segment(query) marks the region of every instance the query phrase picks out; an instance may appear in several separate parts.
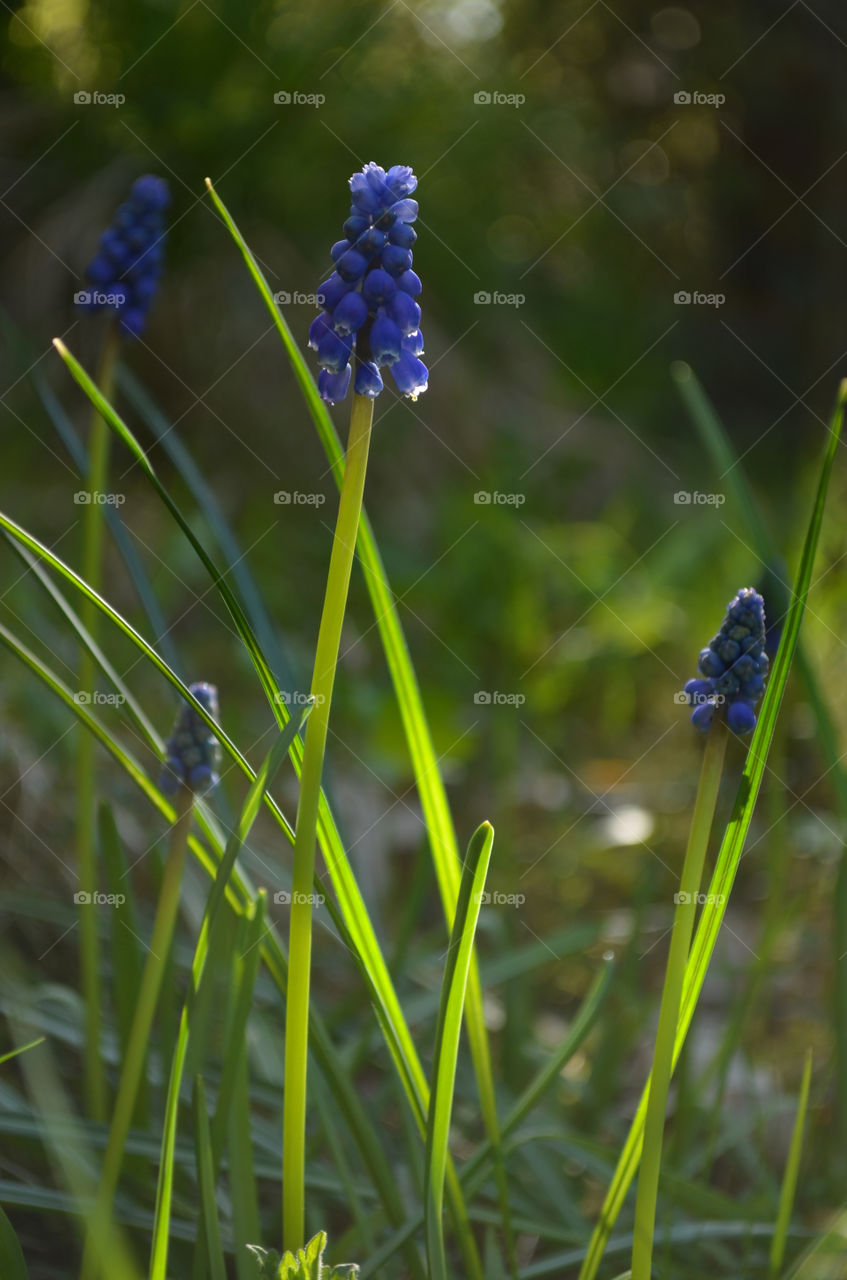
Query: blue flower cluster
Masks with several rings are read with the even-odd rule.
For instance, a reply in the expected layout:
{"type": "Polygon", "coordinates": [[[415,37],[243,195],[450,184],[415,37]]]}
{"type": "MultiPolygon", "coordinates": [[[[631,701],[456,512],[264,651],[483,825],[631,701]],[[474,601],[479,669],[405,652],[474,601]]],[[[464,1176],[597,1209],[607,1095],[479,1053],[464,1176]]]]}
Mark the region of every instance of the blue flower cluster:
{"type": "Polygon", "coordinates": [[[418,215],[418,203],[408,197],[417,187],[417,179],[409,166],[395,165],[387,171],[371,161],[349,179],[352,196],[351,214],[343,226],[345,237],[330,249],[336,269],[318,289],[318,299],[324,309],[309,328],[309,346],[316,350],[321,368],[318,381],[321,397],[331,404],[346,397],[352,373],[351,360],[356,362],[354,393],[375,398],[383,389],[380,367],[389,367],[399,392],[414,399],[428,388],[428,372],[420,357],[424,345],[419,326],[422,313],[416,300],[423,285],[412,267],[412,249],[417,237],[411,225],[418,215]]]}
{"type": "Polygon", "coordinates": [[[121,331],[128,337],[138,338],[145,328],[149,309],[155,293],[162,264],[165,230],[164,213],[170,201],[169,187],[163,178],[146,175],[137,179],[132,187],[128,201],[119,206],[111,226],[101,237],[98,251],[87,268],[86,276],[91,288],[77,295],[77,304],[92,312],[108,307],[116,313],[121,331]]]}
{"type": "Polygon", "coordinates": [[[749,733],[756,724],[755,706],[762,694],[769,664],[765,648],[766,639],[764,605],[763,597],[752,588],[742,588],[729,604],[726,616],[718,633],[700,653],[697,665],[702,677],[689,680],[683,688],[690,704],[696,704],[691,717],[692,723],[703,732],[708,730],[717,707],[726,704],[727,725],[736,733],[749,733]]]}
{"type": "MultiPolygon", "coordinates": [[[[217,740],[194,708],[188,702],[183,702],[172,734],[165,744],[166,757],[159,782],[160,790],[173,795],[183,786],[194,792],[205,793],[214,788],[220,779],[217,772],[220,756],[220,749],[217,740]]],[[[217,688],[203,681],[189,685],[189,690],[213,719],[218,720],[217,688]]]]}

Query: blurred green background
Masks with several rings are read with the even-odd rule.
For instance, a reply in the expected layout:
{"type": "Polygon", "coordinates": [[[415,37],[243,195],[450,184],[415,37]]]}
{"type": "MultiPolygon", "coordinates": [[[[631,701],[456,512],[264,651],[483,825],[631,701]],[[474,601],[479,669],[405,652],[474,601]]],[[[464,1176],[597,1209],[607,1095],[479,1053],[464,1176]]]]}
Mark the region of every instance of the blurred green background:
{"type": "MultiPolygon", "coordinates": [[[[595,949],[550,960],[511,1008],[507,989],[491,993],[503,1078],[520,1081],[523,1031],[566,1016],[606,945],[624,946],[633,965],[618,999],[615,1049],[594,1081],[595,1137],[614,1144],[644,1058],[700,746],[674,699],[737,587],[763,579],[733,503],[675,503],[679,491],[725,495],[668,377],[672,360],[689,361],[714,399],[791,567],[795,566],[835,388],[847,369],[844,69],[847,31],[841,5],[570,3],[482,0],[322,4],[32,0],[5,7],[0,93],[3,508],[78,565],[77,477],[31,382],[35,371],[83,429],[87,409],[49,346],[56,333],[93,369],[103,328],[71,305],[100,233],[139,172],[165,175],[174,191],[165,275],[144,340],[125,348],[125,359],[195,456],[245,547],[287,655],[291,688],[307,688],[335,511],[333,483],[281,348],[235,249],[203,192],[209,174],[287,305],[286,315],[304,344],[315,292],[347,211],[346,178],[366,160],[415,166],[421,211],[414,265],[420,276],[431,389],[414,405],[387,391],[378,402],[367,501],[409,637],[463,840],[483,816],[498,828],[491,883],[528,899],[522,910],[483,915],[483,951],[550,937],[565,923],[590,922],[595,949]],[[324,495],[325,502],[275,504],[277,491],[324,495]],[[123,94],[119,106],[76,98],[123,94]]],[[[741,1101],[795,1092],[804,1044],[816,1046],[816,1124],[824,1132],[831,1088],[829,902],[841,841],[807,706],[792,688],[780,774],[790,790],[781,829],[792,853],[779,965],[744,1042],[752,1058],[740,1076],[741,1101]]],[[[330,748],[330,786],[369,899],[389,934],[424,840],[407,755],[362,581],[354,579],[330,748]]],[[[219,684],[223,718],[239,741],[261,743],[271,720],[202,572],[125,455],[116,455],[113,488],[127,496],[120,513],[155,582],[183,674],[219,684]]],[[[63,875],[48,850],[70,845],[72,731],[48,752],[68,721],[3,659],[3,841],[15,886],[63,875]]],[[[837,472],[805,634],[814,664],[836,692],[844,686],[843,465],[837,472]]],[[[713,1007],[725,1011],[733,983],[751,961],[768,884],[770,826],[763,817],[745,860],[717,962],[713,1007]]],[[[3,615],[74,670],[76,647],[9,552],[3,553],[3,615]]],[[[132,679],[163,731],[174,710],[169,691],[141,667],[132,679]]],[[[137,600],[115,554],[107,581],[112,602],[138,620],[137,600]]],[[[438,936],[437,896],[424,878],[420,905],[438,936]]],[[[32,958],[44,939],[21,923],[9,927],[32,958]]],[[[728,806],[743,750],[731,750],[728,806]]],[[[154,462],[170,480],[171,462],[154,447],[154,462]]],[[[61,946],[42,967],[63,966],[61,946]]]]}

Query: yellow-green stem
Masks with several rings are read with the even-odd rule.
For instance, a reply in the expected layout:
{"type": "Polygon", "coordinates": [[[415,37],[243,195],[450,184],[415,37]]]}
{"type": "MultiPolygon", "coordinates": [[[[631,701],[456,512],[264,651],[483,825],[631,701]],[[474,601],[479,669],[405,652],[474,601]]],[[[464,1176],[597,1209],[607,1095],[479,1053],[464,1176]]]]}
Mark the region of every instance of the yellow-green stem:
{"type": "Polygon", "coordinates": [[[305,1133],[313,889],[319,800],[332,694],[364,490],[373,412],[373,399],[354,395],[345,467],[316,652],[312,688],[315,704],[306,729],[296,822],[291,903],[286,1013],[283,1136],[283,1248],[295,1251],[305,1245],[305,1133]]]}
{"type": "Polygon", "coordinates": [[[100,1264],[108,1260],[98,1255],[97,1243],[110,1231],[112,1206],[120,1175],[125,1146],[146,1061],[149,1039],[175,926],[193,811],[193,794],[183,787],[177,801],[177,816],[172,830],[150,945],[145,965],[120,1079],[91,1222],[88,1229],[81,1271],[81,1280],[96,1280],[97,1275],[108,1274],[100,1264]]]}
{"type": "MultiPolygon", "coordinates": [[[[81,982],[85,1009],[84,1074],[85,1097],[88,1114],[97,1122],[105,1122],[107,1109],[105,1081],[100,1052],[101,992],[98,958],[97,916],[91,905],[96,888],[96,816],[95,743],[90,734],[83,734],[77,744],[76,765],[76,799],[77,809],[76,842],[79,890],[85,896],[81,901],[79,925],[80,932],[81,982]]],[[[88,470],[84,480],[89,501],[82,508],[82,577],[96,590],[100,589],[102,573],[103,511],[95,496],[103,491],[107,482],[110,431],[106,422],[95,409],[92,416],[88,446],[88,470]]],[[[102,394],[111,401],[119,342],[116,327],[112,324],[105,338],[97,381],[102,394]]],[[[94,659],[86,647],[81,654],[78,688],[81,694],[91,695],[96,675],[94,659]]],[[[99,617],[97,609],[85,599],[80,608],[80,620],[95,640],[99,617]]]]}
{"type": "Polygon", "coordinates": [[[652,1252],[664,1127],[676,1032],[680,1009],[685,969],[690,947],[703,869],[720,783],[728,732],[722,717],[718,717],[708,732],[695,806],[678,890],[665,982],[662,995],[650,1083],[644,1133],[644,1139],[636,1202],[631,1280],[651,1280],[652,1252]]]}

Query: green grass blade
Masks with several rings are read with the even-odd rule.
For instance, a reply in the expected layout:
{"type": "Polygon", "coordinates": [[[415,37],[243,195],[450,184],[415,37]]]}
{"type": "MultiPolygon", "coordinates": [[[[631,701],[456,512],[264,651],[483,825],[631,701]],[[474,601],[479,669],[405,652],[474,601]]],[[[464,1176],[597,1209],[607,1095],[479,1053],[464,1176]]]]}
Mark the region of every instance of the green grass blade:
{"type": "MultiPolygon", "coordinates": [[[[588,992],[561,1045],[539,1071],[503,1119],[501,1133],[504,1142],[527,1117],[559,1077],[563,1068],[581,1046],[594,1024],[607,996],[614,968],[613,957],[608,953],[604,958],[604,965],[588,992]]],[[[361,1270],[361,1280],[380,1275],[381,1270],[397,1251],[423,1225],[424,1215],[422,1210],[374,1252],[370,1250],[361,1270]]],[[[459,1176],[469,1195],[476,1191],[489,1176],[492,1160],[491,1144],[486,1138],[461,1168],[459,1176]]]]}
{"type": "MultiPolygon", "coordinates": [[[[771,576],[781,562],[778,547],[759,511],[754,495],[730,440],[701,385],[688,365],[679,363],[672,366],[672,374],[682,398],[722,481],[726,482],[732,494],[737,517],[745,522],[753,550],[771,576]]],[[[838,1066],[835,1074],[839,1123],[843,1141],[847,1143],[847,849],[842,849],[833,903],[833,913],[835,1040],[838,1066]]],[[[803,644],[798,643],[796,664],[817,724],[817,736],[826,773],[832,784],[842,823],[847,827],[847,769],[844,765],[836,719],[803,644]]],[[[777,576],[777,586],[784,585],[777,576]]]]}
{"type": "MultiPolygon", "coordinates": [[[[101,801],[98,814],[98,836],[106,870],[108,891],[113,895],[124,895],[125,901],[110,913],[111,933],[112,1005],[117,1026],[121,1060],[125,1060],[129,1047],[133,1016],[141,988],[144,959],[127,873],[127,863],[111,806],[101,801]]],[[[140,1077],[132,1120],[135,1127],[146,1128],[148,1114],[148,1071],[143,1071],[140,1077]]]]}
{"type": "Polygon", "coordinates": [[[847,1252],[847,1206],[834,1215],[825,1232],[812,1242],[799,1258],[796,1265],[789,1274],[789,1280],[842,1280],[847,1252]]]}
{"type": "Polygon", "coordinates": [[[0,1207],[0,1275],[5,1280],[28,1280],[28,1274],[23,1253],[15,1233],[9,1220],[4,1211],[0,1207]]]}
{"type": "Polygon", "coordinates": [[[45,1038],[43,1035],[26,1044],[13,1049],[0,1056],[0,1066],[9,1061],[44,1042],[45,1038]]]}
{"type": "Polygon", "coordinates": [[[425,1229],[430,1280],[447,1280],[447,1267],[443,1234],[442,1212],[456,1071],[465,997],[476,928],[494,840],[494,829],[484,822],[471,837],[462,876],[456,912],[445,964],[436,1032],[427,1132],[425,1183],[426,1208],[425,1229]]]}
{"type": "MultiPolygon", "coordinates": [[[[268,615],[263,596],[252,575],[244,550],[227,520],[214,492],[175,429],[130,369],[120,364],[117,373],[117,384],[135,410],[142,418],[158,444],[170,458],[203,515],[216,540],[225,560],[231,567],[231,576],[256,634],[276,673],[287,685],[297,688],[290,660],[280,641],[278,627],[268,615]]],[[[154,635],[162,634],[154,627],[154,635]]]]}
{"type": "MultiPolygon", "coordinates": [[[[588,991],[562,1042],[506,1114],[503,1120],[501,1130],[504,1141],[525,1120],[560,1076],[562,1070],[582,1045],[595,1023],[608,994],[614,970],[614,957],[608,953],[604,956],[603,966],[588,991]]],[[[485,1139],[461,1169],[460,1178],[469,1188],[479,1186],[492,1157],[490,1143],[485,1139]]]]}
{"type": "MultiPolygon", "coordinates": [[[[387,1161],[383,1147],[348,1071],[346,1062],[338,1055],[322,1019],[312,1010],[310,1026],[310,1042],[314,1056],[330,1085],[338,1110],[348,1127],[367,1167],[392,1226],[399,1226],[405,1217],[394,1174],[387,1161]]],[[[37,677],[98,740],[167,823],[173,823],[175,811],[170,802],[149,779],[138,763],[88,709],[75,701],[72,693],[46,664],[5,627],[0,624],[0,642],[37,677]]],[[[263,960],[278,991],[284,999],[287,981],[287,962],[281,942],[273,927],[269,926],[262,944],[263,960]]],[[[205,821],[204,831],[218,854],[217,860],[195,836],[190,837],[189,843],[196,858],[211,879],[215,879],[222,850],[213,822],[205,821]]],[[[255,894],[237,864],[230,877],[233,887],[227,889],[226,897],[233,909],[243,913],[255,894]]],[[[411,1275],[418,1280],[423,1274],[416,1250],[407,1247],[405,1256],[411,1275]]],[[[280,811],[266,799],[281,826],[285,820],[280,811]]],[[[203,822],[202,809],[199,803],[194,806],[198,819],[203,822]]],[[[180,688],[180,681],[171,673],[173,679],[180,688]]],[[[248,777],[256,775],[247,767],[248,777]]],[[[198,702],[198,714],[204,710],[198,702]]]]}
{"type": "Polygon", "coordinates": [[[277,771],[288,754],[293,738],[312,709],[309,702],[289,724],[267,756],[248,793],[237,825],[229,839],[207,902],[191,968],[191,986],[182,1010],[176,1047],[171,1066],[166,1102],[156,1202],[156,1211],[150,1270],[151,1280],[165,1280],[166,1276],[178,1112],[181,1084],[189,1045],[194,999],[202,979],[207,956],[209,939],[232,872],[241,849],[249,835],[263,799],[277,771]]]}
{"type": "Polygon", "coordinates": [[[795,1121],[781,1189],[779,1207],[769,1259],[769,1274],[772,1280],[777,1280],[781,1272],[799,1172],[803,1141],[803,1135],[811,1081],[812,1053],[810,1048],[806,1055],[795,1121]]]}
{"type": "Polygon", "coordinates": [[[247,1028],[261,957],[261,943],[266,926],[265,915],[267,896],[265,891],[259,891],[252,916],[248,916],[247,927],[244,937],[244,953],[234,956],[233,979],[236,995],[232,1017],[227,1036],[230,1049],[225,1060],[217,1095],[215,1112],[212,1123],[212,1146],[215,1175],[219,1170],[222,1153],[229,1125],[230,1111],[242,1062],[246,1060],[247,1028]]]}
{"type": "Polygon", "coordinates": [[[229,586],[225,576],[212,559],[178,506],[158,477],[145,452],[123,420],[84,369],[59,339],[54,339],[54,345],[73,377],[107,424],[127,446],[206,569],[231,616],[237,631],[248,651],[271,708],[281,728],[285,727],[288,717],[276,680],[237,598],[229,586]]]}
{"type": "Polygon", "coordinates": [[[194,1104],[196,1160],[207,1251],[212,1280],[227,1280],[226,1265],[224,1257],[215,1194],[215,1181],[212,1164],[211,1141],[203,1080],[198,1075],[194,1085],[194,1104]]]}
{"type": "MultiPolygon", "coordinates": [[[[456,909],[462,860],[441,773],[416,676],[394,598],[367,513],[363,507],[356,544],[406,736],[448,931],[452,928],[456,909]]],[[[329,414],[301,352],[250,249],[225,205],[207,178],[211,199],[241,254],[279,334],[308,407],[337,486],[343,483],[344,451],[329,414]]],[[[473,954],[469,974],[465,1015],[484,1123],[495,1154],[501,1210],[508,1251],[512,1254],[508,1198],[502,1159],[493,1074],[478,967],[473,954]]]]}
{"type": "MultiPolygon", "coordinates": [[[[841,432],[847,383],[839,388],[817,490],[780,646],[750,745],[732,815],[724,835],[686,969],[681,1010],[677,1029],[674,1057],[676,1063],[690,1025],[720,929],[752,817],[797,642],[808,593],[822,523],[827,491],[841,432]]],[[[603,1254],[604,1247],[638,1167],[643,1137],[648,1081],[617,1165],[580,1274],[580,1280],[593,1280],[603,1254]]]]}
{"type": "MultiPolygon", "coordinates": [[[[410,1107],[416,1114],[427,1109],[426,1080],[370,918],[349,863],[324,792],[320,792],[318,834],[327,867],[343,912],[343,925],[335,914],[332,919],[352,943],[350,949],[386,1018],[381,1023],[388,1037],[393,1062],[403,1065],[402,1078],[410,1107]]],[[[57,339],[53,344],[82,389],[107,422],[130,449],[202,562],[226,605],[250,656],[266,695],[281,728],[289,719],[275,677],[254,633],[228,583],[157,476],[136,438],[66,347],[57,339]]],[[[469,1036],[479,1079],[488,1084],[480,1089],[483,1113],[494,1147],[499,1150],[496,1110],[478,975],[473,957],[467,998],[477,1013],[469,1019],[469,1036]],[[486,1048],[480,1059],[481,1044],[486,1048]]],[[[468,1218],[455,1175],[448,1169],[448,1189],[459,1229],[468,1218]]],[[[442,841],[436,840],[432,849],[438,849],[438,865],[452,885],[459,873],[442,841]]],[[[66,574],[87,595],[99,600],[99,607],[119,617],[65,566],[66,574]]],[[[292,756],[298,775],[302,761],[302,744],[296,738],[292,745],[292,756]]],[[[433,750],[431,764],[426,771],[426,786],[433,789],[433,771],[437,772],[437,762],[433,750]]],[[[467,1251],[465,1260],[473,1276],[482,1276],[478,1265],[467,1251]]],[[[187,699],[206,723],[212,723],[198,702],[189,695],[187,699]]],[[[27,545],[43,554],[47,551],[26,535],[27,545]]],[[[4,527],[24,532],[5,517],[0,520],[4,527]]],[[[128,635],[138,635],[122,618],[119,623],[128,635]]],[[[442,784],[438,781],[446,818],[450,822],[442,784]]],[[[165,675],[168,671],[157,654],[154,660],[165,675]]],[[[469,1247],[472,1238],[466,1229],[463,1238],[469,1247]]],[[[452,922],[452,914],[445,898],[445,911],[452,922]]],[[[501,1209],[507,1217],[507,1200],[501,1209]]]]}
{"type": "MultiPolygon", "coordinates": [[[[179,656],[149,577],[117,510],[108,504],[102,512],[112,539],[125,564],[139,600],[166,659],[173,668],[179,668],[179,656]]],[[[30,372],[31,381],[50,421],[68,452],[81,477],[88,474],[88,454],[74,426],[37,364],[30,372]]],[[[122,385],[122,366],[119,362],[116,371],[117,384],[122,385]]]]}
{"type": "Polygon", "coordinates": [[[236,1248],[235,1258],[238,1280],[255,1280],[255,1264],[245,1246],[261,1238],[261,1231],[256,1180],[251,1142],[247,1055],[241,1055],[236,1075],[229,1121],[229,1139],[228,1143],[232,1205],[233,1232],[236,1248]]]}

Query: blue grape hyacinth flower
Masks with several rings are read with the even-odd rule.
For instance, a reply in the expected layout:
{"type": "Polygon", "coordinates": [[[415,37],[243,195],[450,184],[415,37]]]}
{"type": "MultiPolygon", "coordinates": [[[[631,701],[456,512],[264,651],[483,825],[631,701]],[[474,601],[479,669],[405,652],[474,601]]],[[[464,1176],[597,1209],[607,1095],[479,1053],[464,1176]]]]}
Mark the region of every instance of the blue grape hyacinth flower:
{"type": "Polygon", "coordinates": [[[85,272],[89,288],[75,295],[76,304],[91,312],[109,308],[115,313],[120,332],[126,337],[139,338],[144,330],[161,271],[165,230],[164,214],[170,202],[170,193],[166,180],[152,175],[144,175],[136,180],[131,189],[129,199],[118,208],[111,226],[101,236],[98,251],[85,272]]]}
{"type": "Polygon", "coordinates": [[[766,649],[766,626],[763,597],[750,587],[741,589],[729,604],[726,615],[719,631],[699,655],[698,666],[700,677],[689,680],[683,688],[689,705],[695,705],[690,720],[700,731],[707,732],[718,708],[725,705],[727,725],[736,733],[749,733],[755,726],[757,717],[754,709],[762,694],[769,665],[766,649]]]}
{"type": "MultiPolygon", "coordinates": [[[[203,794],[213,789],[219,781],[218,769],[220,757],[220,748],[217,740],[195,709],[188,702],[183,702],[172,733],[165,744],[165,760],[159,782],[160,790],[173,795],[183,786],[193,792],[203,794]]],[[[189,689],[213,719],[218,720],[217,687],[204,682],[190,684],[189,689]]]]}
{"type": "Polygon", "coordinates": [[[352,378],[356,394],[375,398],[383,389],[382,368],[388,368],[400,393],[414,400],[428,388],[428,370],[421,360],[423,338],[420,329],[421,310],[416,300],[423,286],[412,266],[416,232],[411,225],[418,215],[418,202],[409,198],[418,181],[409,166],[396,165],[386,170],[371,161],[349,179],[352,196],[351,212],[343,228],[345,237],[330,249],[336,269],[319,288],[317,297],[323,308],[309,329],[309,345],[316,351],[321,370],[317,381],[321,397],[331,404],[345,397],[352,378]]]}

